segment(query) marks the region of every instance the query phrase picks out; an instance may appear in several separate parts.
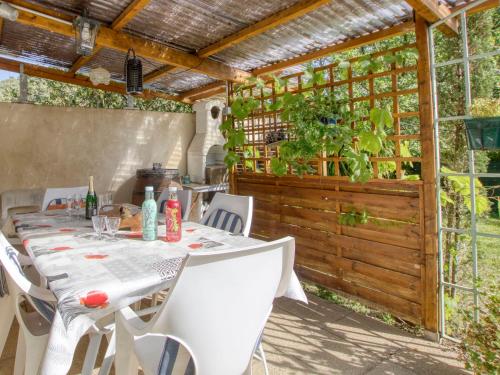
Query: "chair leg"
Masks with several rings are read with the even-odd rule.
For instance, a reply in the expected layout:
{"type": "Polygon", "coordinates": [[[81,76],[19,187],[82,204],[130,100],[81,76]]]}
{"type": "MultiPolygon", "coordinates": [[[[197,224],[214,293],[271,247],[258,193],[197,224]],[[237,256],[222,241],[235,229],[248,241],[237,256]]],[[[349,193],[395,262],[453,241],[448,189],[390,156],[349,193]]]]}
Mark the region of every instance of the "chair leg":
{"type": "Polygon", "coordinates": [[[42,361],[43,356],[47,347],[48,335],[44,335],[42,336],[31,336],[26,342],[26,351],[24,373],[26,375],[37,375],[42,361]]]}
{"type": "Polygon", "coordinates": [[[258,349],[260,357],[261,360],[264,368],[265,375],[269,375],[268,367],[264,350],[262,345],[262,341],[261,343],[259,343],[258,349]]]}
{"type": "Polygon", "coordinates": [[[1,321],[0,330],[0,356],[2,355],[12,324],[15,314],[14,310],[12,307],[12,303],[13,303],[11,295],[4,295],[0,300],[0,317],[2,317],[1,321]]]}
{"type": "Polygon", "coordinates": [[[102,337],[102,333],[91,333],[90,336],[90,340],[82,369],[82,375],[92,375],[100,345],[102,337]]]}
{"type": "Polygon", "coordinates": [[[108,338],[108,347],[105,354],[104,358],[99,371],[98,375],[107,375],[109,374],[115,357],[116,349],[116,336],[115,331],[114,329],[112,334],[110,338],[108,338]]]}
{"type": "Polygon", "coordinates": [[[15,361],[14,370],[13,374],[16,375],[22,375],[24,374],[26,359],[26,344],[24,335],[21,328],[19,328],[19,332],[17,342],[15,361]]]}

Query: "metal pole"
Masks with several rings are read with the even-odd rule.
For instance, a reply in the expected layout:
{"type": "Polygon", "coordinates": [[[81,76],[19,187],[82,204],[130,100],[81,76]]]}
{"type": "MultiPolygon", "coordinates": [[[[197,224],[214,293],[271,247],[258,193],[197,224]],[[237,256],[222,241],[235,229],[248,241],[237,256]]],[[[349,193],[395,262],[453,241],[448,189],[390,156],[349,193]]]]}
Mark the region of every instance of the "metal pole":
{"type": "MultiPolygon", "coordinates": [[[[468,168],[470,192],[471,212],[471,246],[473,266],[473,289],[474,311],[474,319],[477,323],[479,315],[478,313],[479,307],[477,284],[477,276],[478,272],[477,259],[477,235],[476,210],[475,171],[474,150],[468,150],[468,168]]],[[[461,22],[461,33],[463,48],[463,55],[465,90],[465,115],[470,117],[472,104],[471,93],[470,70],[467,34],[467,24],[466,13],[462,12],[460,16],[461,22]]]]}
{"type": "Polygon", "coordinates": [[[19,102],[22,103],[27,103],[28,101],[28,84],[27,77],[24,72],[24,65],[25,64],[21,63],[19,69],[19,102]]]}
{"type": "Polygon", "coordinates": [[[437,91],[437,84],[435,62],[435,52],[434,45],[433,28],[429,26],[429,34],[428,32],[431,70],[432,96],[433,105],[432,108],[433,112],[434,132],[435,156],[435,168],[437,176],[436,183],[437,224],[438,230],[438,255],[439,299],[439,330],[441,335],[445,334],[445,316],[444,311],[445,307],[444,294],[444,275],[443,264],[442,241],[442,221],[441,192],[440,154],[439,135],[439,117],[437,91]]]}

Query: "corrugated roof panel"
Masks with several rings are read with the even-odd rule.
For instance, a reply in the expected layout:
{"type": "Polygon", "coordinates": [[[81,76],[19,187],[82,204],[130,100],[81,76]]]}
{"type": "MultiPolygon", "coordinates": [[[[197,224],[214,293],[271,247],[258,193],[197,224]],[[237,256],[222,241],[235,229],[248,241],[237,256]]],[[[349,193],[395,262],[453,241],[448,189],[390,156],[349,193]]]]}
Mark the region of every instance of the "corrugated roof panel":
{"type": "Polygon", "coordinates": [[[208,76],[194,72],[190,71],[175,71],[155,81],[151,85],[152,87],[168,92],[177,93],[189,90],[198,87],[206,85],[210,83],[215,82],[215,80],[208,76]]]}
{"type": "Polygon", "coordinates": [[[337,0],[328,5],[295,20],[240,43],[215,55],[217,59],[241,69],[248,70],[302,54],[324,47],[395,25],[412,17],[411,9],[403,0],[337,0]]]}
{"type": "Polygon", "coordinates": [[[129,22],[126,29],[135,34],[140,33],[152,39],[161,41],[188,51],[194,51],[219,40],[224,37],[273,14],[298,2],[298,0],[275,0],[271,1],[251,0],[152,0],[145,9],[129,22]]]}
{"type": "Polygon", "coordinates": [[[75,45],[73,39],[59,34],[53,33],[4,19],[0,48],[0,53],[3,54],[13,55],[33,63],[51,66],[68,68],[78,56],[75,50],[75,45]]]}
{"type": "Polygon", "coordinates": [[[28,0],[29,2],[69,13],[73,15],[81,15],[84,9],[87,9],[89,13],[89,17],[98,20],[98,21],[111,24],[115,18],[119,16],[123,10],[127,7],[130,1],[126,0],[28,0]]]}

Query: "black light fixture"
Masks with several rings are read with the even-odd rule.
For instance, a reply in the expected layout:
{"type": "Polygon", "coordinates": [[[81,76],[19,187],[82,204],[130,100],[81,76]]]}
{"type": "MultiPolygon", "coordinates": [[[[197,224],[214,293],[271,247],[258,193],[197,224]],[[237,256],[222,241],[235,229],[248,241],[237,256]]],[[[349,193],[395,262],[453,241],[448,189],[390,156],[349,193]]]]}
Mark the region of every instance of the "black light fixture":
{"type": "Polygon", "coordinates": [[[75,29],[76,49],[77,54],[84,56],[88,56],[92,54],[94,49],[97,35],[100,23],[87,17],[88,12],[85,10],[82,17],[81,15],[75,19],[73,24],[75,29]]]}
{"type": "Polygon", "coordinates": [[[126,85],[126,94],[139,94],[143,92],[143,85],[142,64],[141,60],[136,57],[135,52],[131,47],[127,53],[124,66],[124,73],[126,85]]]}

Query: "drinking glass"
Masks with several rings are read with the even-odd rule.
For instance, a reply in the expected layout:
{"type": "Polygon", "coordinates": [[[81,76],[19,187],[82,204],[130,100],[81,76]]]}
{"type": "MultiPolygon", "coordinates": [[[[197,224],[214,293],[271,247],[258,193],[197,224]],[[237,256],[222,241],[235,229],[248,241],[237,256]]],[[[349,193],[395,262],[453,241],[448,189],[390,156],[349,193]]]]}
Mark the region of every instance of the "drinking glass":
{"type": "Polygon", "coordinates": [[[92,222],[94,230],[97,234],[99,240],[102,240],[102,232],[105,230],[106,226],[106,216],[102,215],[95,215],[97,216],[92,216],[92,222]]]}
{"type": "Polygon", "coordinates": [[[73,198],[73,212],[74,212],[77,219],[80,219],[80,216],[82,204],[82,199],[80,194],[75,194],[73,198]]]}
{"type": "Polygon", "coordinates": [[[113,240],[115,240],[115,236],[118,230],[120,225],[121,219],[120,217],[106,217],[106,228],[108,232],[111,236],[113,240]]]}
{"type": "Polygon", "coordinates": [[[69,218],[71,219],[73,212],[74,203],[74,199],[73,195],[69,195],[66,199],[66,212],[69,218]]]}

